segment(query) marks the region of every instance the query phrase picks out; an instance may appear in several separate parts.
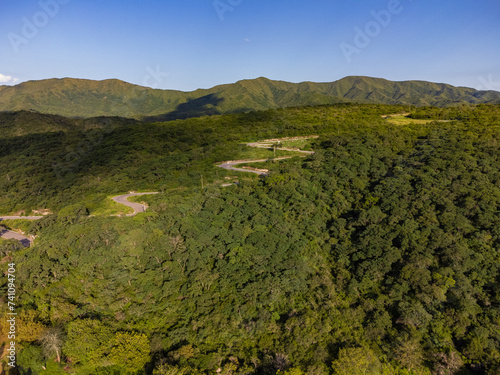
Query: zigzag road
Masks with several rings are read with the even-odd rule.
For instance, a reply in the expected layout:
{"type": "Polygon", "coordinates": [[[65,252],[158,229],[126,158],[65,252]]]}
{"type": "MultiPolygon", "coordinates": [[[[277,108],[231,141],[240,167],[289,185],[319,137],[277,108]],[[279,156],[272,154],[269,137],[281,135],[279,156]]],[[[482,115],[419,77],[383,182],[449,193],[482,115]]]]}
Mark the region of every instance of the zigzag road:
{"type": "MultiPolygon", "coordinates": [[[[130,193],[113,197],[111,198],[118,203],[130,207],[134,210],[132,214],[126,214],[125,216],[130,217],[134,216],[141,212],[145,212],[148,206],[134,202],[129,202],[128,198],[132,196],[137,196],[153,194],[158,194],[158,192],[149,192],[147,193],[130,193]]],[[[249,163],[264,162],[269,161],[269,159],[259,159],[255,160],[249,160],[227,161],[217,165],[218,167],[239,172],[248,172],[263,175],[267,175],[267,170],[257,170],[238,168],[234,167],[241,164],[249,163]]],[[[0,238],[13,239],[20,241],[25,247],[31,246],[33,239],[12,231],[4,229],[0,229],[0,238]]],[[[247,143],[247,146],[251,147],[273,149],[275,143],[292,139],[290,138],[285,138],[281,139],[276,139],[257,142],[247,143]]],[[[43,218],[43,216],[0,216],[0,222],[3,220],[16,220],[20,219],[25,220],[37,220],[43,218]]],[[[298,152],[304,156],[314,154],[314,152],[292,148],[280,147],[276,147],[275,150],[281,150],[298,152]]],[[[281,160],[291,158],[294,156],[286,156],[275,158],[272,160],[281,160]]],[[[300,137],[294,139],[316,138],[318,136],[311,136],[307,137],[300,137]]]]}
{"type": "MultiPolygon", "coordinates": [[[[226,161],[219,164],[217,166],[224,169],[231,170],[239,172],[248,172],[260,175],[265,175],[269,172],[266,170],[257,170],[238,168],[235,166],[242,164],[253,163],[266,162],[272,159],[257,159],[255,160],[246,160],[226,161]]],[[[258,142],[245,143],[247,146],[252,147],[258,148],[273,149],[275,142],[279,142],[283,141],[290,140],[290,138],[284,138],[280,139],[267,140],[258,142]]],[[[291,151],[300,153],[300,156],[305,156],[314,154],[314,151],[307,151],[294,148],[280,147],[276,147],[275,150],[291,151]]],[[[292,156],[279,157],[271,160],[282,160],[291,158],[297,156],[296,155],[292,156]]],[[[297,139],[317,138],[319,136],[309,136],[307,137],[298,137],[297,139]]]]}
{"type": "MultiPolygon", "coordinates": [[[[271,159],[258,159],[256,160],[248,160],[228,161],[221,163],[223,164],[216,165],[219,167],[225,169],[241,172],[248,172],[260,175],[265,175],[267,174],[267,170],[254,170],[250,169],[236,168],[235,166],[242,164],[251,163],[266,162],[270,160],[271,159]]],[[[273,159],[274,160],[282,160],[294,157],[295,156],[287,156],[285,157],[281,157],[273,159]]]]}
{"type": "MultiPolygon", "coordinates": [[[[137,215],[137,213],[144,212],[147,208],[147,206],[139,203],[133,202],[129,202],[127,199],[132,196],[137,196],[153,194],[159,194],[156,192],[150,192],[148,193],[131,193],[118,196],[111,198],[116,202],[132,208],[134,212],[130,214],[126,214],[125,216],[130,217],[137,215]]],[[[32,245],[33,239],[29,237],[24,236],[16,232],[4,229],[0,229],[0,237],[6,239],[14,239],[20,241],[23,246],[28,247],[32,245]]],[[[25,220],[37,220],[43,218],[43,216],[0,216],[0,222],[3,220],[16,220],[20,219],[25,220]]]]}

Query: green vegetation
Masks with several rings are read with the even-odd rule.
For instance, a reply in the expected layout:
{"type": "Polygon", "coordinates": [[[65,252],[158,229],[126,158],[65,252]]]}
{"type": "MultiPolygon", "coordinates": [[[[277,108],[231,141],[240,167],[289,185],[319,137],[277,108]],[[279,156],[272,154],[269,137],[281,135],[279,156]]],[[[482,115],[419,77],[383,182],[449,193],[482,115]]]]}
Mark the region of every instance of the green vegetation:
{"type": "Polygon", "coordinates": [[[70,117],[118,116],[155,121],[162,121],[228,113],[236,113],[294,106],[321,105],[350,102],[384,104],[398,104],[418,106],[446,106],[463,104],[500,103],[500,93],[493,91],[478,91],[473,89],[420,81],[410,81],[396,82],[375,78],[353,76],[329,83],[302,82],[297,84],[260,78],[188,92],[152,89],[138,86],[117,80],[96,81],[67,78],[25,82],[15,86],[1,86],[0,111],[32,110],[70,117]]]}
{"type": "Polygon", "coordinates": [[[1,138],[14,137],[22,136],[34,133],[57,132],[74,132],[80,130],[100,129],[101,131],[110,132],[119,127],[136,123],[136,121],[130,119],[115,117],[101,117],[82,119],[76,119],[66,118],[61,116],[44,114],[36,112],[23,110],[15,112],[0,112],[0,130],[1,138]]]}
{"type": "Polygon", "coordinates": [[[0,170],[1,205],[8,213],[19,209],[48,208],[56,213],[30,224],[29,232],[38,236],[33,248],[7,250],[8,259],[16,262],[19,302],[18,332],[23,332],[18,362],[21,373],[44,374],[292,374],[496,374],[500,372],[500,215],[499,106],[483,105],[450,109],[422,108],[411,115],[430,122],[395,126],[380,116],[401,111],[399,106],[345,105],[285,109],[125,126],[98,136],[100,130],[55,132],[0,139],[0,162],[8,168],[0,170]],[[237,173],[214,167],[218,161],[241,159],[241,142],[309,134],[321,135],[311,142],[315,155],[273,163],[268,177],[250,176],[232,188],[224,189],[214,182],[237,173]],[[138,198],[149,203],[150,211],[130,218],[87,215],[110,195],[140,189],[156,190],[162,193],[138,198]],[[65,160],[65,152],[90,134],[99,146],[86,147],[79,160],[65,160]],[[54,178],[58,157],[64,161],[62,179],[54,178]],[[205,177],[205,188],[200,188],[200,175],[205,177]],[[89,211],[89,199],[96,203],[89,211]]]}
{"type": "Polygon", "coordinates": [[[279,147],[290,148],[294,148],[302,150],[311,150],[311,142],[315,139],[313,138],[307,138],[303,139],[289,139],[280,141],[278,145],[279,147]]]}
{"type": "MultiPolygon", "coordinates": [[[[27,213],[34,209],[50,209],[55,212],[70,202],[84,204],[94,214],[105,201],[107,196],[120,194],[127,191],[166,191],[175,188],[200,186],[200,176],[209,184],[232,173],[213,166],[217,163],[228,160],[263,158],[274,155],[270,150],[245,147],[241,142],[277,137],[328,133],[361,126],[371,126],[386,124],[381,114],[401,110],[399,106],[344,105],[266,111],[199,118],[161,123],[136,123],[125,125],[66,132],[54,131],[37,134],[36,122],[28,135],[0,139],[0,160],[5,167],[0,170],[0,213],[6,214],[23,210],[27,213]]],[[[295,154],[285,151],[278,151],[277,155],[295,154]]]]}
{"type": "MultiPolygon", "coordinates": [[[[272,150],[262,148],[258,148],[248,147],[243,144],[239,144],[237,150],[238,160],[245,160],[273,158],[274,154],[272,150]]],[[[288,156],[292,156],[296,155],[296,152],[283,150],[276,150],[276,157],[288,156]]]]}
{"type": "Polygon", "coordinates": [[[8,229],[16,228],[25,231],[29,229],[31,225],[29,221],[23,220],[1,220],[0,222],[0,226],[2,226],[8,229]]]}
{"type": "Polygon", "coordinates": [[[401,125],[422,124],[426,124],[432,121],[431,119],[418,119],[412,118],[407,115],[392,115],[387,118],[388,122],[395,125],[401,125]]]}
{"type": "MultiPolygon", "coordinates": [[[[89,214],[107,216],[114,215],[129,214],[133,213],[133,208],[127,207],[112,200],[113,195],[107,196],[104,194],[96,194],[88,197],[83,203],[87,210],[88,210],[89,214]]],[[[143,199],[142,197],[136,200],[142,201],[143,199]]],[[[132,201],[134,199],[129,199],[132,201]]]]}

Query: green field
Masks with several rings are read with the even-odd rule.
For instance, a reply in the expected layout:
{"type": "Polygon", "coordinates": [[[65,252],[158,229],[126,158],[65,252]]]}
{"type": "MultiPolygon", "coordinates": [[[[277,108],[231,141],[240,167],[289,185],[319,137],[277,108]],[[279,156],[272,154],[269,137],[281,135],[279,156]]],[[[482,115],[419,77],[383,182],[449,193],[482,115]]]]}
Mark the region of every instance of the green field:
{"type": "Polygon", "coordinates": [[[392,124],[397,125],[402,125],[421,124],[426,124],[432,122],[432,120],[413,119],[403,115],[399,115],[393,116],[391,114],[391,116],[387,118],[387,121],[392,124]]]}

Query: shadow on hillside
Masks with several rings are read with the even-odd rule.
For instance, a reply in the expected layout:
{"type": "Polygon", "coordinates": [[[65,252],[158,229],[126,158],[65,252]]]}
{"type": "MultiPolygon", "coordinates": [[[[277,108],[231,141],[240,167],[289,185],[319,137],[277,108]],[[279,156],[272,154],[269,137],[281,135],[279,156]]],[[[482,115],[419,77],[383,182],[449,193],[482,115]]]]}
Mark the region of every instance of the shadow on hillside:
{"type": "Polygon", "coordinates": [[[224,99],[219,97],[215,94],[210,94],[199,98],[190,100],[177,106],[176,110],[168,113],[154,116],[149,116],[144,118],[145,121],[153,122],[160,121],[166,121],[178,119],[184,119],[209,115],[216,115],[222,113],[216,108],[224,99]]]}

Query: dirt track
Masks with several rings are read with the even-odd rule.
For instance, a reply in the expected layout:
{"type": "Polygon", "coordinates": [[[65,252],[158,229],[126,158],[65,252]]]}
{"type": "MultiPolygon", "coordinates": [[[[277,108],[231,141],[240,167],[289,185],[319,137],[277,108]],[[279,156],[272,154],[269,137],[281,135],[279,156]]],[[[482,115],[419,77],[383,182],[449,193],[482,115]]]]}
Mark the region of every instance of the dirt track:
{"type": "MultiPolygon", "coordinates": [[[[130,207],[135,211],[133,213],[125,215],[129,217],[137,215],[137,213],[142,212],[146,212],[147,206],[142,204],[133,202],[129,202],[127,199],[132,196],[136,196],[152,194],[157,194],[157,192],[150,192],[146,193],[131,193],[114,197],[111,198],[116,202],[130,207]]],[[[33,239],[12,231],[5,229],[0,229],[0,237],[6,239],[15,239],[19,241],[26,247],[32,246],[33,239]]],[[[0,222],[3,220],[39,220],[45,216],[0,216],[0,222]]]]}
{"type": "MultiPolygon", "coordinates": [[[[228,161],[221,163],[223,164],[216,165],[219,167],[225,169],[232,170],[240,172],[247,172],[254,173],[260,175],[265,175],[269,172],[266,170],[255,170],[240,168],[235,168],[234,166],[242,164],[254,163],[271,161],[270,160],[272,159],[258,159],[254,160],[246,160],[228,161]]],[[[295,156],[287,156],[285,157],[281,157],[273,159],[271,160],[282,160],[294,157],[295,156]]]]}
{"type": "Polygon", "coordinates": [[[116,202],[132,208],[134,211],[133,213],[124,215],[129,217],[137,215],[137,213],[141,212],[145,212],[147,208],[147,206],[139,203],[134,202],[130,202],[129,203],[128,198],[132,196],[137,196],[155,194],[159,194],[156,192],[150,192],[146,193],[131,193],[114,197],[111,198],[116,202]]]}
{"type": "MultiPolygon", "coordinates": [[[[226,161],[219,164],[217,166],[224,169],[231,170],[239,172],[247,172],[254,173],[260,175],[265,175],[269,172],[266,170],[255,170],[239,168],[235,168],[236,165],[251,163],[267,162],[273,160],[281,160],[288,159],[299,155],[295,155],[293,156],[287,156],[270,159],[241,160],[231,161],[226,161]]],[[[246,143],[247,146],[252,147],[269,149],[273,149],[273,143],[283,140],[289,140],[292,138],[283,138],[281,139],[277,139],[267,140],[256,142],[246,143]]],[[[312,151],[307,151],[294,148],[278,147],[277,146],[276,150],[290,151],[297,152],[303,154],[299,156],[311,155],[315,153],[312,151]]],[[[311,136],[309,137],[297,137],[297,139],[317,138],[317,136],[311,136]]]]}
{"type": "Polygon", "coordinates": [[[15,232],[4,229],[0,229],[0,237],[1,237],[5,239],[14,239],[20,241],[23,246],[28,247],[32,244],[32,239],[28,237],[19,234],[15,232]]]}

